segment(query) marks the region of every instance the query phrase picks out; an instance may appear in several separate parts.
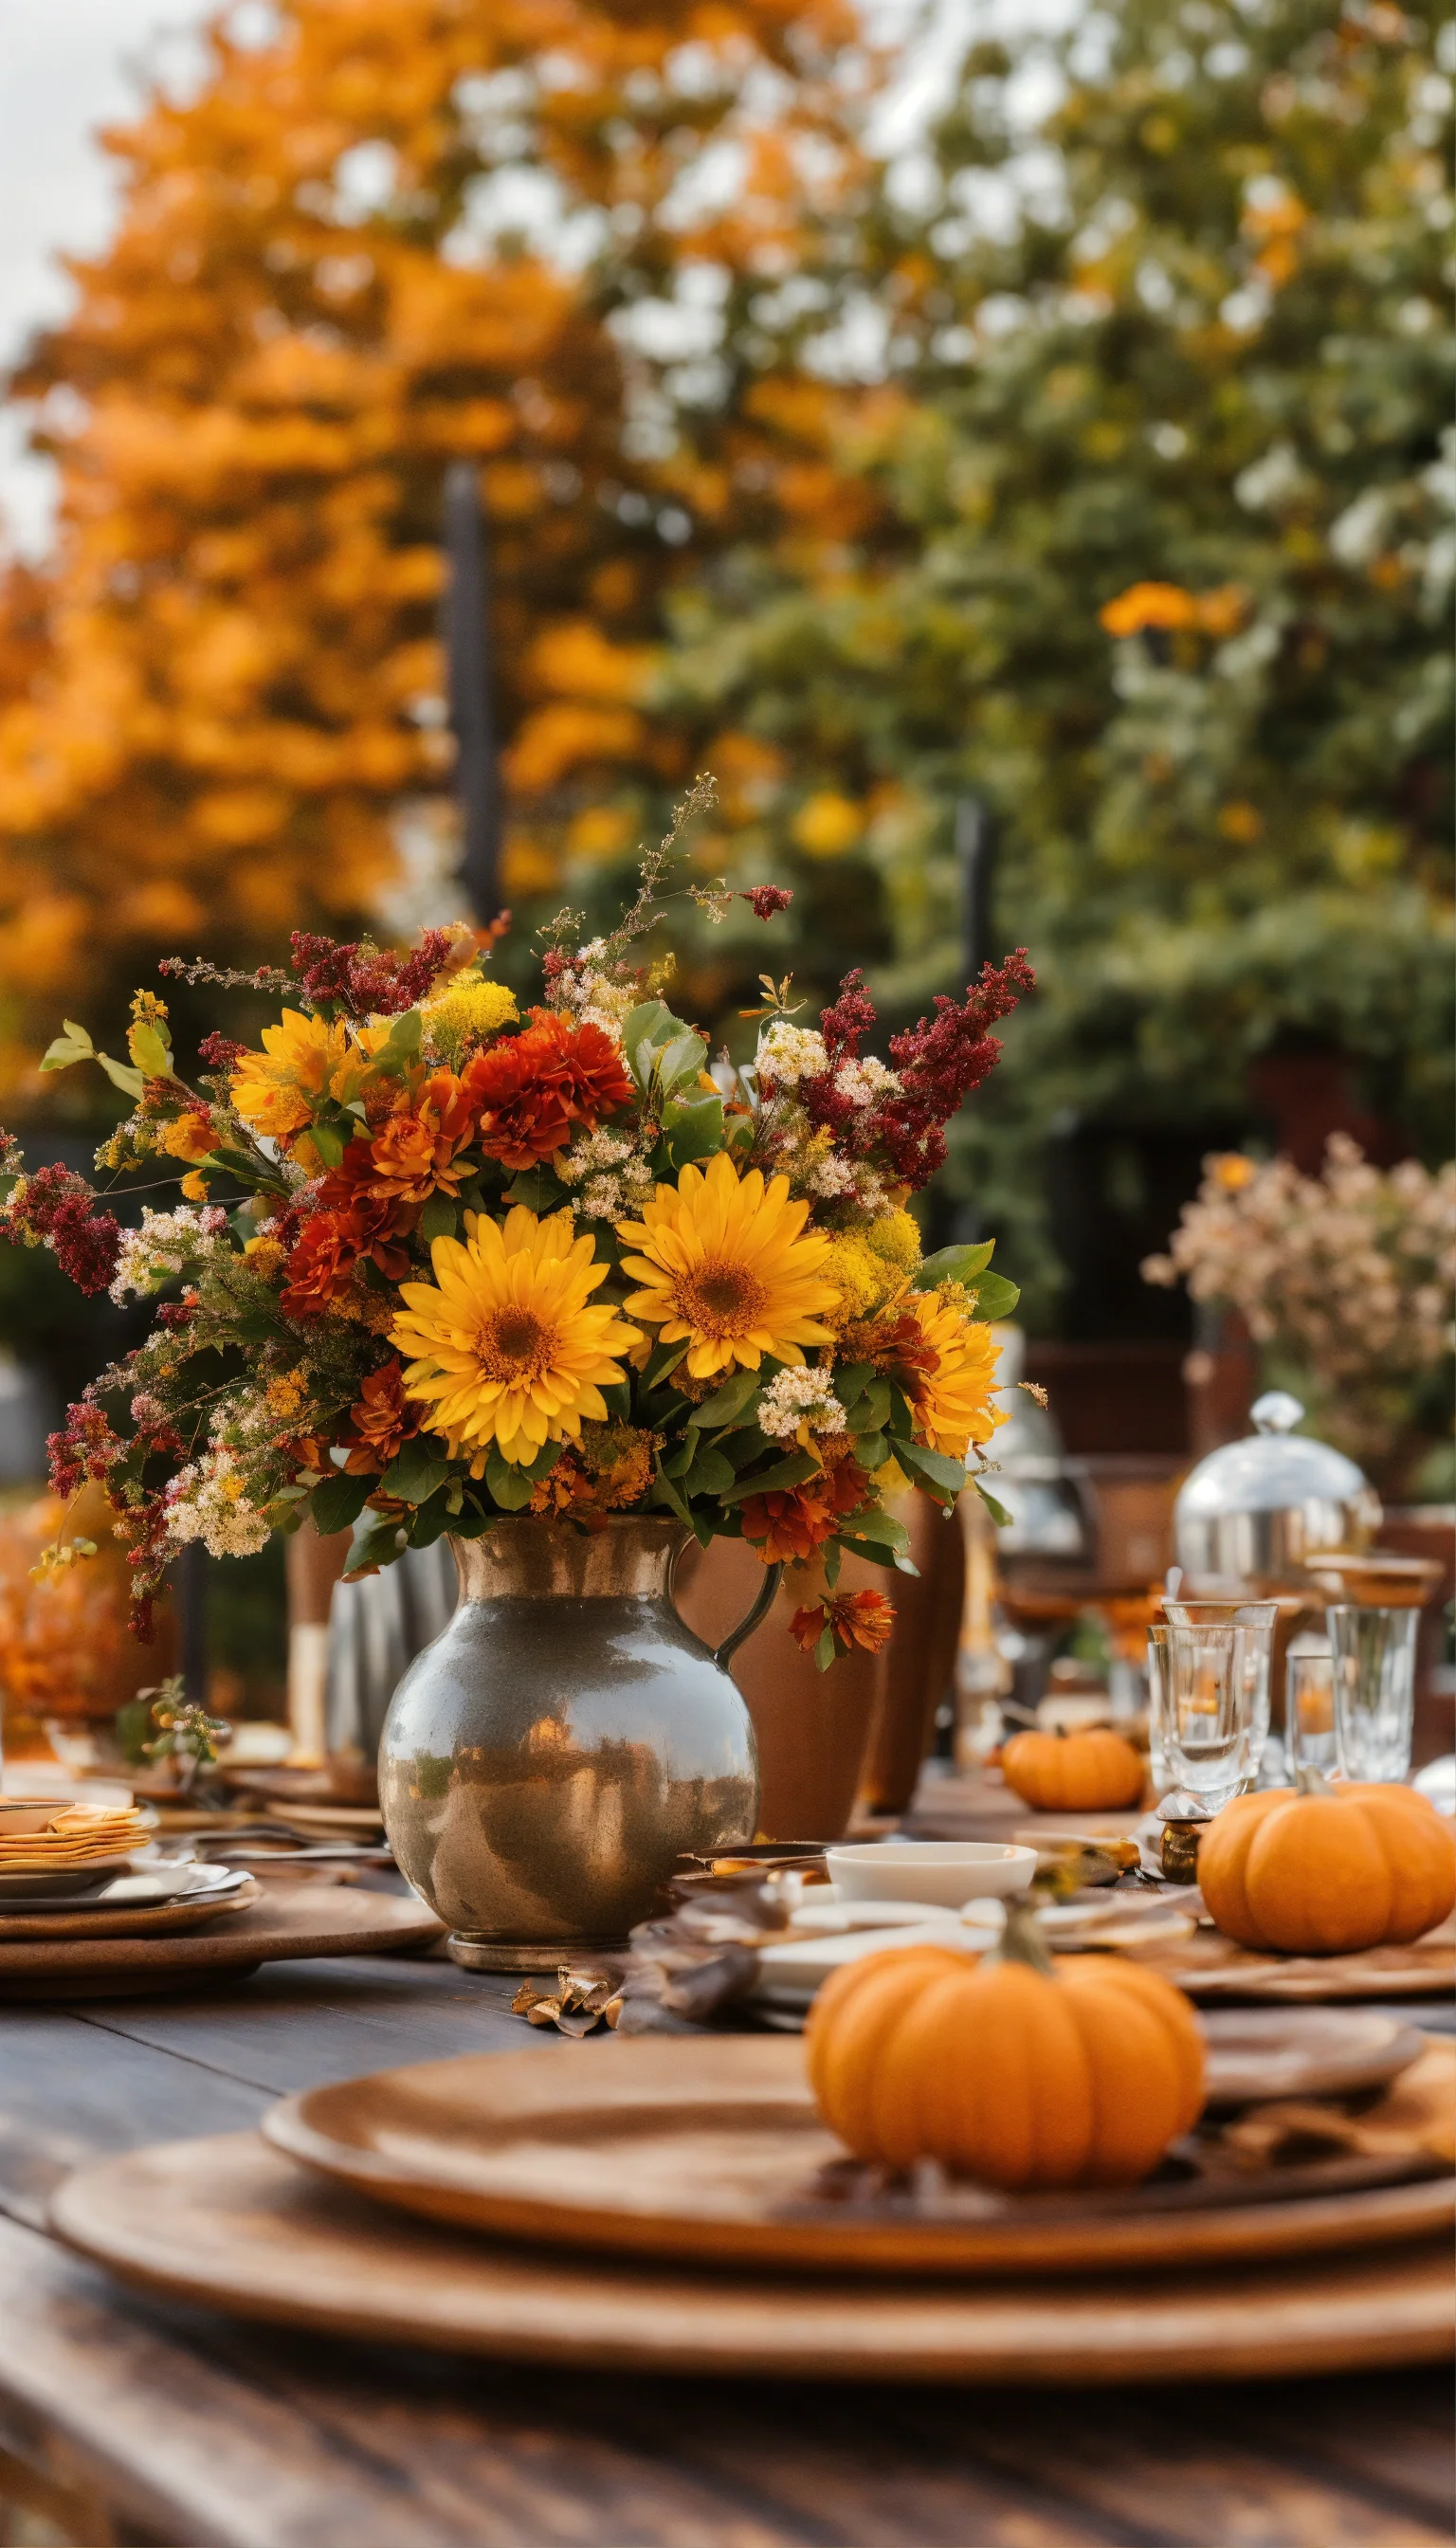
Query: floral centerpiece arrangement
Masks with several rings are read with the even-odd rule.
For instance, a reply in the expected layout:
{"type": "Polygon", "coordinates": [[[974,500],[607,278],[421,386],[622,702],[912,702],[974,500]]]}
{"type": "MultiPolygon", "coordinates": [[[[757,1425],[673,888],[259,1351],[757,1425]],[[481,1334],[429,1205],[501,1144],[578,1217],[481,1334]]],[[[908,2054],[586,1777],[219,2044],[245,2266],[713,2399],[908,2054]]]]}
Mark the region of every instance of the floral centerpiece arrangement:
{"type": "Polygon", "coordinates": [[[1320,1176],[1305,1177],[1287,1157],[1261,1162],[1241,1152],[1212,1155],[1197,1198],[1185,1208],[1166,1254],[1144,1260],[1143,1278],[1162,1285],[1184,1278],[1194,1299],[1239,1312],[1264,1358],[1267,1379],[1292,1386],[1306,1399],[1322,1433],[1390,1482],[1418,1442],[1422,1394],[1428,1393],[1437,1421],[1449,1412],[1450,1391],[1440,1383],[1456,1337],[1456,1162],[1431,1173],[1413,1158],[1383,1172],[1369,1162],[1351,1137],[1331,1135],[1320,1176]]]}
{"type": "MultiPolygon", "coordinates": [[[[94,1188],[58,1165],[27,1174],[9,1136],[0,1232],[48,1249],[83,1290],[165,1297],[145,1343],[91,1385],[49,1446],[56,1493],[104,1482],[134,1576],[139,1631],[171,1558],[195,1538],[217,1556],[254,1552],[274,1529],[356,1527],[351,1573],[366,1573],[446,1533],[469,1539],[528,1511],[589,1532],[618,1512],[673,1514],[699,1538],[741,1533],[767,1562],[824,1557],[829,1593],[792,1622],[820,1662],[888,1634],[891,1606],[877,1593],[837,1594],[839,1552],[906,1565],[906,1534],[884,1496],[908,1479],[950,1508],[997,1424],[992,1318],[1011,1308],[1015,1288],[988,1271],[990,1243],[925,1258],[907,1202],[944,1158],[943,1126],[998,1057],[992,1028],[1033,980],[1023,952],[890,1044],[888,1064],[862,1049],[876,1017],[856,973],[813,1029],[797,1023],[787,983],[766,982],[753,1063],[708,1062],[706,1041],[660,997],[667,968],[642,969],[633,951],[659,913],[682,823],[705,798],[701,784],[644,866],[638,898],[611,936],[585,944],[569,912],[544,933],[542,997],[526,1016],[489,968],[491,933],[430,931],[408,956],[296,934],[291,968],[248,974],[171,962],[189,980],[262,988],[283,1002],[258,1050],[213,1033],[192,1080],[179,1072],[161,1000],[138,992],[123,1064],[68,1023],[42,1067],[99,1061],[134,1109],[97,1155],[102,1172],[177,1175],[183,1200],[122,1228],[94,1188]]],[[[789,899],[767,885],[745,897],[766,920],[789,899]]],[[[723,888],[690,888],[717,915],[728,907],[723,888]]],[[[62,1534],[47,1556],[53,1570],[78,1554],[62,1534]]]]}

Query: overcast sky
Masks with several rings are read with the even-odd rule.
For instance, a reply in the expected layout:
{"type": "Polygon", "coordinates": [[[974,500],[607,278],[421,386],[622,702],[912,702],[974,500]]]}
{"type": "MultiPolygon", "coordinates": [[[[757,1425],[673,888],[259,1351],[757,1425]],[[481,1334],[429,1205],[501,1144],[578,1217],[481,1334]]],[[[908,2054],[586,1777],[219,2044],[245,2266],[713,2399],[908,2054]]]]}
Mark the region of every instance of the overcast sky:
{"type": "MultiPolygon", "coordinates": [[[[135,67],[149,57],[185,79],[198,27],[211,12],[208,0],[0,0],[0,367],[12,364],[33,329],[65,310],[70,287],[56,260],[59,250],[95,251],[107,238],[115,200],[115,166],[93,139],[97,128],[129,117],[138,96],[135,67]]],[[[8,541],[32,553],[44,548],[49,516],[49,471],[25,453],[23,420],[0,410],[0,527],[8,541]]],[[[937,85],[938,67],[982,0],[930,0],[936,34],[916,48],[895,119],[900,124],[937,85]]],[[[912,28],[924,0],[869,0],[873,15],[887,31],[912,28]]]]}

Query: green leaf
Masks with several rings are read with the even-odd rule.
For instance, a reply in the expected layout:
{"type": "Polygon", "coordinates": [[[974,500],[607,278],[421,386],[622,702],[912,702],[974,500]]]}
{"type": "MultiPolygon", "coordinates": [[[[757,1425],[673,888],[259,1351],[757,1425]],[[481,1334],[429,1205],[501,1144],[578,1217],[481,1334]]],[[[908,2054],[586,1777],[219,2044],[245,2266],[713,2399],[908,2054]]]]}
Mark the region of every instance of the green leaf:
{"type": "Polygon", "coordinates": [[[953,1282],[968,1287],[972,1277],[985,1269],[993,1253],[995,1241],[989,1240],[977,1245],[954,1245],[941,1249],[923,1260],[911,1277],[911,1289],[922,1291],[932,1289],[942,1283],[953,1282]]]}
{"type": "Polygon", "coordinates": [[[610,1418],[621,1421],[629,1421],[631,1414],[631,1385],[627,1379],[617,1383],[608,1384],[600,1386],[600,1394],[610,1418]]]}
{"type": "Polygon", "coordinates": [[[832,1626],[826,1623],[814,1647],[814,1659],[817,1670],[822,1673],[830,1669],[836,1658],[836,1647],[832,1626]]]}
{"type": "Polygon", "coordinates": [[[251,1312],[241,1312],[226,1319],[226,1334],[236,1341],[255,1343],[265,1342],[285,1332],[280,1320],[272,1312],[260,1310],[251,1312]]]}
{"type": "Polygon", "coordinates": [[[884,1431],[877,1430],[857,1435],[854,1444],[855,1457],[859,1466],[867,1473],[871,1473],[882,1465],[888,1454],[888,1444],[884,1431]]]}
{"type": "Polygon", "coordinates": [[[311,1137],[325,1166],[335,1169],[342,1162],[348,1137],[341,1127],[319,1119],[310,1127],[311,1137]]]}
{"type": "Polygon", "coordinates": [[[924,1479],[941,1493],[954,1500],[961,1493],[967,1480],[964,1463],[912,1441],[902,1441],[896,1444],[896,1455],[902,1465],[924,1479]]]}
{"type": "Polygon", "coordinates": [[[371,1065],[373,1073],[394,1078],[406,1076],[420,1051],[422,1033],[422,1018],[418,1009],[411,1009],[394,1021],[388,1038],[375,1056],[371,1065]]]}
{"type": "Polygon", "coordinates": [[[145,1076],[139,1069],[120,1063],[103,1052],[96,1052],[94,1057],[114,1084],[125,1093],[137,1098],[144,1092],[145,1076]]]}
{"type": "Polygon", "coordinates": [[[708,1446],[702,1446],[692,1463],[684,1482],[684,1494],[689,1497],[706,1494],[720,1496],[736,1483],[733,1465],[721,1453],[708,1446]]]}
{"type": "Polygon", "coordinates": [[[872,1381],[864,1393],[864,1399],[869,1411],[870,1421],[874,1429],[882,1430],[889,1421],[891,1410],[891,1394],[890,1385],[883,1377],[872,1381]]]}
{"type": "Polygon", "coordinates": [[[487,1462],[486,1484],[497,1504],[505,1511],[519,1511],[529,1504],[532,1492],[532,1480],[523,1468],[506,1462],[494,1447],[487,1462]]]}
{"type": "Polygon", "coordinates": [[[999,1526],[1005,1527],[1011,1524],[1013,1517],[999,1502],[992,1496],[978,1478],[972,1481],[992,1520],[999,1526]]]}
{"type": "Polygon", "coordinates": [[[665,1091],[671,1090],[685,1080],[695,1080],[706,1058],[707,1046],[703,1039],[689,1031],[683,1031],[674,1036],[661,1051],[658,1064],[662,1086],[665,1091]]]}
{"type": "Polygon", "coordinates": [[[518,1176],[506,1190],[504,1200],[509,1206],[521,1205],[539,1215],[556,1210],[568,1199],[568,1191],[545,1163],[540,1163],[518,1176]]]}
{"type": "Polygon", "coordinates": [[[1020,1300],[1020,1287],[1006,1278],[994,1273],[987,1273],[977,1278],[967,1287],[973,1295],[977,1317],[987,1320],[998,1320],[1009,1317],[1020,1300]]]}
{"type": "Polygon", "coordinates": [[[823,1553],[823,1565],[826,1588],[832,1592],[837,1587],[841,1576],[843,1551],[837,1539],[832,1539],[825,1547],[823,1553]]]}
{"type": "Polygon", "coordinates": [[[410,1518],[408,1530],[409,1546],[415,1548],[425,1548],[435,1543],[454,1524],[454,1516],[450,1508],[449,1487],[442,1487],[423,1504],[417,1508],[410,1518]]]}
{"type": "Polygon", "coordinates": [[[703,1094],[692,1100],[671,1100],[663,1112],[663,1138],[658,1149],[666,1154],[667,1164],[676,1169],[710,1155],[722,1146],[723,1107],[721,1097],[703,1094]]]}
{"type": "Polygon", "coordinates": [[[761,1383],[759,1374],[749,1371],[741,1371],[732,1377],[698,1408],[694,1421],[699,1429],[718,1430],[730,1424],[744,1420],[757,1401],[761,1383]]]}
{"type": "Polygon", "coordinates": [[[841,1367],[833,1376],[833,1388],[836,1396],[847,1410],[856,1405],[875,1376],[873,1364],[864,1361],[841,1367]]]}
{"type": "Polygon", "coordinates": [[[366,1527],[357,1526],[343,1578],[347,1583],[377,1572],[380,1568],[393,1562],[407,1544],[405,1533],[398,1519],[392,1516],[381,1517],[366,1527]]]}
{"type": "Polygon", "coordinates": [[[452,1237],[456,1235],[459,1219],[459,1209],[454,1198],[448,1194],[437,1192],[430,1195],[424,1204],[419,1226],[420,1236],[427,1246],[439,1237],[452,1237]]]}
{"type": "Polygon", "coordinates": [[[653,1389],[677,1367],[688,1350],[688,1339],[682,1341],[660,1343],[654,1348],[640,1376],[640,1385],[644,1393],[653,1389]]]}
{"type": "Polygon", "coordinates": [[[820,1464],[810,1452],[796,1452],[758,1475],[736,1481],[732,1488],[724,1492],[722,1501],[728,1504],[738,1502],[750,1496],[782,1491],[817,1473],[820,1464]]]}
{"type": "Polygon", "coordinates": [[[658,1050],[671,1041],[681,1025],[661,1001],[651,1000],[637,1004],[628,1013],[621,1030],[623,1048],[627,1055],[629,1069],[639,1088],[645,1089],[652,1075],[658,1050]]]}
{"type": "Polygon", "coordinates": [[[668,1504],[683,1523],[692,1526],[692,1517],[687,1505],[676,1486],[664,1473],[659,1462],[655,1483],[657,1497],[668,1504]]]}
{"type": "Polygon", "coordinates": [[[678,1479],[683,1477],[692,1464],[695,1448],[695,1436],[690,1432],[685,1440],[661,1459],[660,1470],[664,1477],[678,1479]]]}
{"type": "Polygon", "coordinates": [[[478,1178],[472,1177],[463,1182],[459,1190],[458,1200],[462,1209],[479,1214],[486,1212],[488,1208],[484,1192],[478,1178]]]}
{"type": "Polygon", "coordinates": [[[909,1539],[905,1526],[891,1515],[878,1508],[868,1507],[864,1511],[849,1516],[840,1526],[840,1537],[848,1544],[855,1542],[867,1542],[877,1547],[886,1547],[898,1552],[908,1551],[909,1539]]]}
{"type": "Polygon", "coordinates": [[[316,1527],[321,1535],[326,1536],[352,1526],[362,1511],[373,1482],[370,1478],[340,1474],[327,1479],[313,1492],[311,1510],[316,1527]]]}
{"type": "Polygon", "coordinates": [[[557,1463],[564,1447],[561,1442],[549,1441],[543,1444],[529,1463],[522,1464],[523,1474],[529,1478],[534,1486],[550,1473],[557,1463]]]}
{"type": "Polygon", "coordinates": [[[379,1491],[411,1505],[423,1504],[445,1481],[449,1473],[448,1460],[425,1439],[417,1437],[407,1443],[378,1483],[379,1491]]]}
{"type": "Polygon", "coordinates": [[[91,1039],[85,1030],[66,1022],[66,1034],[51,1041],[39,1066],[43,1072],[53,1071],[71,1066],[77,1062],[95,1057],[91,1039]]]}

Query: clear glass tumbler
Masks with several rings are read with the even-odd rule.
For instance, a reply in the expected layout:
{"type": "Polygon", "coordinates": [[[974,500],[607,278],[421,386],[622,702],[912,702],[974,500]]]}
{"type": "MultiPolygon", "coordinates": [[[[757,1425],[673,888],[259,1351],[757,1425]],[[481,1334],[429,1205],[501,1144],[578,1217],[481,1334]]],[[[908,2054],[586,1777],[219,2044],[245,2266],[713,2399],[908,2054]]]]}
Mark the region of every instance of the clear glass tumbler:
{"type": "Polygon", "coordinates": [[[1174,1782],[1215,1811],[1256,1779],[1268,1732],[1271,1644],[1278,1608],[1275,1602],[1221,1600],[1178,1602],[1165,1602],[1167,1620],[1165,1736],[1166,1762],[1174,1782]]]}
{"type": "Polygon", "coordinates": [[[1400,1782],[1409,1778],[1412,1735],[1415,1651],[1420,1612],[1413,1607],[1393,1608],[1339,1604],[1327,1608],[1326,1620],[1333,1658],[1334,1728],[1339,1771],[1349,1779],[1376,1782],[1400,1782]]]}
{"type": "Polygon", "coordinates": [[[1166,1623],[1156,1623],[1148,1629],[1146,1672],[1148,1710],[1149,1769],[1154,1794],[1159,1798],[1174,1787],[1175,1776],[1169,1761],[1167,1721],[1167,1648],[1169,1632],[1166,1623]]]}
{"type": "Polygon", "coordinates": [[[1306,1767],[1327,1775],[1337,1769],[1332,1655],[1328,1638],[1308,1631],[1291,1641],[1286,1662],[1286,1744],[1291,1774],[1306,1767]]]}

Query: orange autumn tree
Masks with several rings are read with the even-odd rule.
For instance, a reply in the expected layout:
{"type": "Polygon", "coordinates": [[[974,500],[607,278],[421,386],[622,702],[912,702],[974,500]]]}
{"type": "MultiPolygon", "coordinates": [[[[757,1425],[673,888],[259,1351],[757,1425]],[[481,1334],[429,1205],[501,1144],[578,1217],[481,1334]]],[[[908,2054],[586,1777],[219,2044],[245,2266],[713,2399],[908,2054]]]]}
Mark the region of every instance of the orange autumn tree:
{"type": "Polygon", "coordinates": [[[118,230],[100,258],[75,264],[75,313],[35,348],[16,385],[61,474],[57,553],[44,579],[15,574],[0,598],[0,1076],[19,1076],[37,1003],[96,1001],[161,945],[271,953],[291,927],[354,919],[396,869],[401,809],[432,819],[449,791],[437,623],[441,478],[453,459],[478,463],[491,524],[499,693],[511,825],[502,883],[517,898],[551,886],[561,849],[590,858],[625,846],[589,801],[603,772],[657,785],[678,775],[639,703],[666,589],[717,547],[865,507],[828,456],[835,393],[818,388],[801,413],[781,383],[720,358],[706,381],[654,355],[653,314],[681,345],[696,294],[747,317],[752,296],[810,258],[815,230],[856,181],[854,18],[848,0],[280,0],[264,43],[243,43],[225,9],[208,31],[206,77],[190,103],[152,92],[136,124],[105,138],[128,172],[118,230]]]}

